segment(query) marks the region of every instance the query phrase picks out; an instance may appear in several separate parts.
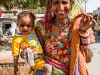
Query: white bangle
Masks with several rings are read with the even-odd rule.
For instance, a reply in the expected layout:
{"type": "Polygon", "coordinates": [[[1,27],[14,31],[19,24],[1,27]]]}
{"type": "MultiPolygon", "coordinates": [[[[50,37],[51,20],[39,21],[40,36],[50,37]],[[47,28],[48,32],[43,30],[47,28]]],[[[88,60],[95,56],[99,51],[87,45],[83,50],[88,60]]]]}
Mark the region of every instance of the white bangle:
{"type": "Polygon", "coordinates": [[[89,36],[89,32],[87,30],[87,33],[83,34],[82,35],[79,31],[79,35],[83,37],[89,36]]]}
{"type": "Polygon", "coordinates": [[[90,37],[87,39],[82,39],[81,37],[82,44],[89,44],[90,42],[90,37]]]}

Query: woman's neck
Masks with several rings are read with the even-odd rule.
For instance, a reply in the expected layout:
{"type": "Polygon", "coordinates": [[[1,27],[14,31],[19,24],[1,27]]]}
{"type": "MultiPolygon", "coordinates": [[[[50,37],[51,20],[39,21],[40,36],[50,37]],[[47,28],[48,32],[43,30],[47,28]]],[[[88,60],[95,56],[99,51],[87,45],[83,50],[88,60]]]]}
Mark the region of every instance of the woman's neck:
{"type": "Polygon", "coordinates": [[[56,17],[55,20],[60,23],[66,23],[64,22],[68,21],[68,20],[67,16],[66,18],[60,18],[56,17]]]}

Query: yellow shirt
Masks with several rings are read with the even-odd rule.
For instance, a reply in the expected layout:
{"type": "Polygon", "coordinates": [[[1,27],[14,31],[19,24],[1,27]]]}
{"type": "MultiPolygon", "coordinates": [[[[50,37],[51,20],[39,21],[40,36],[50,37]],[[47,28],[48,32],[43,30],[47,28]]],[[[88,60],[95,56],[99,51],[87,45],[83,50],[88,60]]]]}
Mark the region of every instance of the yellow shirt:
{"type": "Polygon", "coordinates": [[[30,33],[31,34],[20,36],[22,35],[17,35],[19,36],[15,35],[13,38],[12,43],[12,55],[15,56],[19,55],[21,47],[20,49],[20,45],[22,41],[28,42],[27,43],[29,47],[34,46],[35,46],[35,48],[34,52],[37,53],[43,53],[43,51],[39,41],[36,34],[34,30],[30,33]]]}

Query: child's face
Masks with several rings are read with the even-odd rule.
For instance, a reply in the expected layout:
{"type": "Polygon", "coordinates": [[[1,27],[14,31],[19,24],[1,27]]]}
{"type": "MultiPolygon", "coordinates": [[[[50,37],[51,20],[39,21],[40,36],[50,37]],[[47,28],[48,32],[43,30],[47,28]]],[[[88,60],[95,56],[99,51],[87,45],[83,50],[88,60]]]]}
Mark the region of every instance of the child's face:
{"type": "Polygon", "coordinates": [[[17,24],[20,32],[25,35],[29,34],[32,30],[34,25],[33,26],[34,23],[32,18],[28,15],[26,16],[20,17],[17,24]]]}

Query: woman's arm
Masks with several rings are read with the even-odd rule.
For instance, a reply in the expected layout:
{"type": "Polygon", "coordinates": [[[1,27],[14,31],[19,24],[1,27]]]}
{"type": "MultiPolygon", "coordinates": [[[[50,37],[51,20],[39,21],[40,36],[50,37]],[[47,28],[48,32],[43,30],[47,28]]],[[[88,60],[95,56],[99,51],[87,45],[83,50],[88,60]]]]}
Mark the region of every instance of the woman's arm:
{"type": "Polygon", "coordinates": [[[90,39],[91,41],[89,32],[85,32],[80,30],[79,32],[81,40],[82,48],[84,51],[86,59],[86,63],[87,63],[91,62],[94,54],[93,55],[93,51],[91,47],[91,43],[90,39]]]}
{"type": "Polygon", "coordinates": [[[42,35],[40,31],[40,30],[37,29],[39,28],[35,28],[36,33],[40,42],[43,49],[44,51],[44,40],[42,35]]]}
{"type": "Polygon", "coordinates": [[[96,41],[93,39],[95,39],[93,35],[93,30],[92,32],[91,26],[93,26],[97,23],[96,22],[92,17],[91,15],[84,13],[82,13],[82,17],[80,21],[79,32],[81,39],[82,46],[85,53],[86,59],[87,64],[88,63],[91,62],[91,61],[93,57],[93,52],[91,46],[92,43],[96,41]]]}

